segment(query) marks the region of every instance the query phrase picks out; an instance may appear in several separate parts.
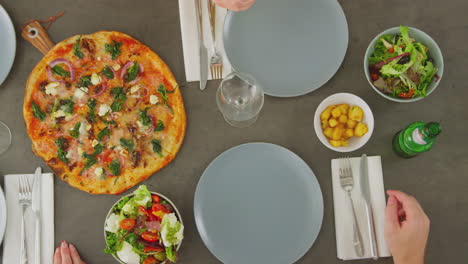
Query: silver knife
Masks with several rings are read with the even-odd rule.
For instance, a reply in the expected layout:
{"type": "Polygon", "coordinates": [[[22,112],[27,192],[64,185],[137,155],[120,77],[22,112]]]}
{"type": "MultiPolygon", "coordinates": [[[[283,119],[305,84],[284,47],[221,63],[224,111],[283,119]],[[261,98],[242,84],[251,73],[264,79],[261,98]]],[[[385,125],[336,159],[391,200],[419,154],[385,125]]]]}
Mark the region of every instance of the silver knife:
{"type": "Polygon", "coordinates": [[[32,210],[35,216],[35,241],[34,246],[35,244],[34,263],[37,264],[41,264],[41,179],[42,175],[41,168],[42,167],[38,167],[35,172],[34,177],[33,187],[32,194],[32,210]]]}
{"type": "Polygon", "coordinates": [[[360,169],[361,178],[360,179],[360,184],[362,195],[365,201],[368,227],[368,231],[370,244],[370,249],[372,259],[377,259],[378,255],[376,242],[374,222],[370,191],[369,177],[368,164],[368,158],[366,154],[363,154],[361,158],[360,169]]]}
{"type": "Polygon", "coordinates": [[[204,90],[206,87],[208,75],[208,54],[206,46],[204,42],[203,20],[202,11],[203,10],[202,5],[202,1],[200,0],[195,0],[196,7],[198,18],[197,22],[198,34],[199,48],[200,70],[200,90],[204,90]]]}

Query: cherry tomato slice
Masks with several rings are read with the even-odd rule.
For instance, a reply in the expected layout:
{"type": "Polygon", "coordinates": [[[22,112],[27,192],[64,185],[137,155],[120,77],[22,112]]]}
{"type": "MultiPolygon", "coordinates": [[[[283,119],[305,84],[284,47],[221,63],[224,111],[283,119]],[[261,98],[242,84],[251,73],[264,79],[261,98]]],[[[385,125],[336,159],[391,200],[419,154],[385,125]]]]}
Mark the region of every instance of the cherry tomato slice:
{"type": "Polygon", "coordinates": [[[165,250],[161,247],[157,247],[145,246],[144,248],[144,252],[161,252],[165,250]]]}
{"type": "MultiPolygon", "coordinates": [[[[143,262],[142,264],[156,264],[160,262],[157,260],[152,256],[148,256],[143,262]]],[[[145,252],[147,252],[146,250],[146,246],[145,248],[145,252]]]]}
{"type": "Polygon", "coordinates": [[[168,210],[161,204],[153,204],[151,209],[153,213],[156,212],[161,211],[165,212],[168,210]]]}
{"type": "Polygon", "coordinates": [[[415,91],[414,89],[410,89],[407,93],[399,93],[398,96],[402,98],[409,98],[413,96],[415,91]]]}
{"type": "Polygon", "coordinates": [[[120,223],[120,227],[125,230],[129,230],[133,228],[136,224],[136,220],[132,218],[125,218],[127,219],[123,219],[120,223]]]}
{"type": "Polygon", "coordinates": [[[162,219],[166,213],[163,211],[155,211],[157,212],[152,212],[152,214],[158,218],[158,220],[162,221],[162,219]]]}
{"type": "Polygon", "coordinates": [[[156,203],[157,204],[161,202],[161,198],[157,195],[152,195],[152,199],[153,203],[156,203]]]}
{"type": "Polygon", "coordinates": [[[143,239],[149,242],[155,242],[159,240],[159,238],[157,234],[155,233],[150,232],[146,231],[147,232],[144,232],[141,236],[143,239]]]}
{"type": "Polygon", "coordinates": [[[394,53],[394,46],[393,46],[389,49],[389,53],[394,53]]]}
{"type": "Polygon", "coordinates": [[[375,81],[379,79],[379,75],[375,73],[371,73],[371,77],[372,81],[375,81]]]}

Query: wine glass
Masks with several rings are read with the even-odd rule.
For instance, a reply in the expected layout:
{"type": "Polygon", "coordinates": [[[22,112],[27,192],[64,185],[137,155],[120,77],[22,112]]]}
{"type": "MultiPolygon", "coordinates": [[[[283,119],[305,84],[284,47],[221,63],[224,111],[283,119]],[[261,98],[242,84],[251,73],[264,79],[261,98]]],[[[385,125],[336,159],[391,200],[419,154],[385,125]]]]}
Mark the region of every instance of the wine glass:
{"type": "Polygon", "coordinates": [[[11,144],[12,137],[11,132],[9,128],[4,122],[0,121],[0,155],[7,151],[9,147],[11,144]]]}
{"type": "Polygon", "coordinates": [[[250,126],[256,121],[264,103],[264,94],[263,90],[254,77],[245,73],[233,72],[224,78],[219,87],[217,93],[217,104],[227,123],[235,127],[241,128],[250,126]]]}

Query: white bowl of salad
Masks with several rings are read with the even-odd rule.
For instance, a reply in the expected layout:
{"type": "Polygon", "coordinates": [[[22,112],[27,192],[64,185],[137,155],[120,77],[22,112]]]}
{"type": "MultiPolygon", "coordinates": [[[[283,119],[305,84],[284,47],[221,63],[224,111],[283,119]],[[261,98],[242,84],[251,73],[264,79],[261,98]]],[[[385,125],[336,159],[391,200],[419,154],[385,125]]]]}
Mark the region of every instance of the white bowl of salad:
{"type": "Polygon", "coordinates": [[[113,205],[111,209],[107,215],[104,227],[104,234],[106,242],[106,246],[105,253],[112,254],[119,263],[132,264],[154,264],[176,262],[177,258],[177,253],[182,243],[184,227],[180,213],[171,201],[164,196],[158,193],[149,191],[145,185],[140,185],[138,189],[131,194],[123,197],[113,205]]]}
{"type": "Polygon", "coordinates": [[[364,60],[364,69],[366,77],[373,88],[377,93],[390,100],[398,102],[412,102],[420,100],[432,93],[437,87],[442,77],[444,68],[443,57],[440,49],[435,41],[426,33],[418,29],[404,26],[389,29],[383,32],[373,39],[366,52],[364,60]]]}

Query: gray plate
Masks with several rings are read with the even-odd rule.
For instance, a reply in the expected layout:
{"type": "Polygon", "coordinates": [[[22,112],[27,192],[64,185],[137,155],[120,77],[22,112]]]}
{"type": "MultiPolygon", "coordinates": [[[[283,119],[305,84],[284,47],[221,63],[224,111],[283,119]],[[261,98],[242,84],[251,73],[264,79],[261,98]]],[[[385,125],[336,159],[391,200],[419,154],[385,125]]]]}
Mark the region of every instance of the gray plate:
{"type": "Polygon", "coordinates": [[[11,20],[4,8],[0,5],[0,57],[0,86],[6,78],[12,66],[14,60],[16,49],[16,37],[13,25],[11,20]]]}
{"type": "Polygon", "coordinates": [[[194,209],[196,225],[203,241],[213,255],[225,264],[252,263],[284,264],[295,262],[305,254],[313,244],[320,231],[323,215],[323,199],[319,184],[313,172],[303,160],[291,151],[276,145],[264,143],[250,143],[235,147],[221,154],[207,168],[201,178],[196,189],[194,201],[194,209]]]}
{"type": "Polygon", "coordinates": [[[281,97],[289,97],[303,95],[315,90],[325,84],[338,70],[344,58],[348,44],[348,28],[346,18],[340,4],[335,0],[258,0],[252,8],[243,12],[231,12],[227,15],[224,26],[224,45],[228,59],[235,70],[252,74],[264,88],[265,94],[281,97]]]}
{"type": "Polygon", "coordinates": [[[5,231],[7,219],[7,211],[6,202],[3,190],[0,185],[0,245],[3,241],[5,231]]]}

